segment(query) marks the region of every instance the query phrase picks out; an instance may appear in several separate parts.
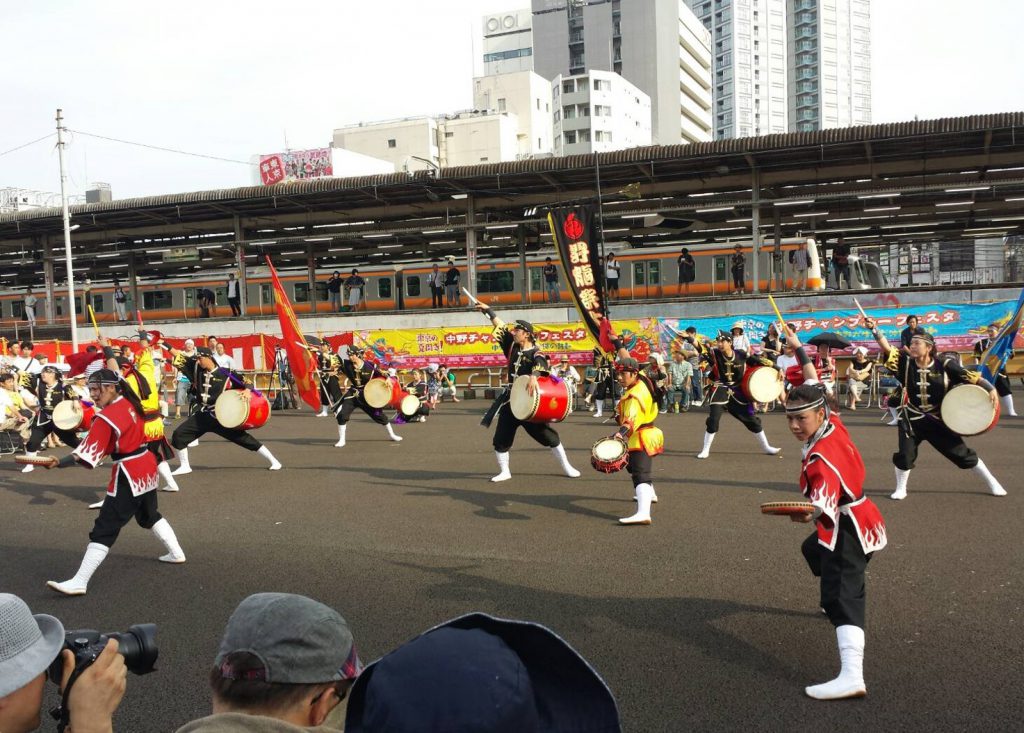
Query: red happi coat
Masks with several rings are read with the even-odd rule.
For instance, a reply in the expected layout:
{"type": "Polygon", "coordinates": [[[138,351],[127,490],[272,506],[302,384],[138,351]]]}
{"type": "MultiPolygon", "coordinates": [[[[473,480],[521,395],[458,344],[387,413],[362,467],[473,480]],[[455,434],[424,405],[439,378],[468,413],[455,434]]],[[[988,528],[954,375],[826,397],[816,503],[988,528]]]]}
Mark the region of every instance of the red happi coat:
{"type": "Polygon", "coordinates": [[[145,448],[144,420],[127,399],[119,397],[97,413],[87,436],[73,452],[76,459],[91,468],[96,467],[104,457],[117,454],[112,467],[111,478],[107,488],[107,494],[114,497],[119,472],[125,475],[134,497],[156,489],[159,481],[155,455],[145,448]]]}
{"type": "Polygon", "coordinates": [[[865,468],[862,458],[839,417],[832,414],[822,434],[805,448],[800,481],[801,491],[820,512],[815,521],[820,544],[832,551],[835,547],[840,514],[849,515],[855,527],[863,550],[867,554],[885,548],[887,540],[885,523],[879,509],[863,492],[865,468]]]}

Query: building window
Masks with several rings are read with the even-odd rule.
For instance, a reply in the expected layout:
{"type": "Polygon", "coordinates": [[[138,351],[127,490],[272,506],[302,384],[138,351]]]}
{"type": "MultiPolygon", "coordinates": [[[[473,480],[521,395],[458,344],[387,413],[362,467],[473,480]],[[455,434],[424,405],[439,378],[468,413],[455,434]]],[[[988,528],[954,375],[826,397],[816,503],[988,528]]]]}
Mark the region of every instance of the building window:
{"type": "Polygon", "coordinates": [[[450,138],[454,137],[455,132],[447,131],[445,133],[445,138],[450,138]]]}
{"type": "Polygon", "coordinates": [[[499,112],[506,112],[506,98],[498,98],[497,103],[497,107],[499,112]]]}
{"type": "Polygon", "coordinates": [[[553,120],[556,124],[557,123],[561,120],[561,111],[556,109],[553,116],[553,120]]]}
{"type": "Polygon", "coordinates": [[[575,118],[576,114],[576,109],[575,105],[569,105],[563,108],[563,115],[564,119],[571,119],[575,118]]]}
{"type": "Polygon", "coordinates": [[[392,148],[390,149],[396,148],[396,139],[388,139],[387,144],[388,148],[392,148]]]}
{"type": "Polygon", "coordinates": [[[578,108],[578,117],[590,117],[590,109],[588,105],[580,105],[578,108]]]}
{"type": "Polygon", "coordinates": [[[612,133],[611,131],[595,131],[595,138],[596,142],[602,142],[609,143],[613,142],[612,133]]]}
{"type": "Polygon", "coordinates": [[[589,143],[591,139],[590,130],[584,129],[578,131],[578,142],[583,143],[589,143]]]}
{"type": "Polygon", "coordinates": [[[575,80],[567,80],[562,83],[562,89],[563,93],[571,93],[575,92],[575,80]]]}
{"type": "Polygon", "coordinates": [[[564,136],[565,144],[570,145],[575,144],[577,140],[577,135],[576,131],[570,131],[565,131],[564,136]]]}

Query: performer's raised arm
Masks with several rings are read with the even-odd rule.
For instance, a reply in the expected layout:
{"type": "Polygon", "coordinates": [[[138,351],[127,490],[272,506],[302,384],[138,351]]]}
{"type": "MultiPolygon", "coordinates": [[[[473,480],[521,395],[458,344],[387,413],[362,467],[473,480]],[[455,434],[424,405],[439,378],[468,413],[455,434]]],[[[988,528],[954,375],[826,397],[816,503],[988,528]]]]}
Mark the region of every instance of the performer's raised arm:
{"type": "Polygon", "coordinates": [[[503,320],[498,317],[490,306],[478,300],[474,300],[473,307],[479,312],[483,313],[490,321],[493,327],[497,329],[503,327],[505,324],[503,320]]]}
{"type": "Polygon", "coordinates": [[[885,355],[889,354],[893,349],[882,332],[877,328],[877,324],[874,319],[867,317],[862,317],[861,321],[874,337],[880,348],[885,355]]]}

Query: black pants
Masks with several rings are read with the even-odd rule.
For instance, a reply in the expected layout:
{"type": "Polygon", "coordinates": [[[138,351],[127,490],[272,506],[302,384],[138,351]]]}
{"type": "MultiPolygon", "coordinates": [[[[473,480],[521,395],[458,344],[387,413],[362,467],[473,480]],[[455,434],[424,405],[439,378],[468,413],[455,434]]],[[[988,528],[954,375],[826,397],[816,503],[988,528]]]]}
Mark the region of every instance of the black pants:
{"type": "Polygon", "coordinates": [[[744,270],[742,269],[733,269],[732,272],[733,285],[735,289],[740,290],[745,289],[745,283],[744,270]]]}
{"type": "Polygon", "coordinates": [[[443,286],[439,286],[431,285],[432,307],[440,308],[444,306],[443,299],[443,286]]]}
{"type": "Polygon", "coordinates": [[[241,316],[240,297],[241,296],[233,298],[227,298],[232,311],[232,316],[241,316]]]}
{"type": "Polygon", "coordinates": [[[997,374],[994,382],[994,386],[999,397],[1011,395],[1010,381],[1006,375],[1002,374],[997,374]]]}
{"type": "Polygon", "coordinates": [[[961,436],[951,430],[938,419],[927,416],[911,421],[911,434],[908,435],[902,423],[899,428],[899,451],[893,454],[893,465],[902,470],[910,470],[914,467],[918,453],[918,447],[922,441],[927,441],[939,452],[958,467],[962,469],[970,469],[976,466],[979,460],[977,454],[965,444],[961,436]]]}
{"type": "Polygon", "coordinates": [[[653,458],[642,450],[628,452],[628,460],[627,469],[631,476],[634,488],[642,483],[652,484],[653,480],[652,476],[653,458]]]}
{"type": "Polygon", "coordinates": [[[614,294],[617,297],[619,293],[618,278],[608,278],[606,281],[606,286],[609,297],[614,294]]]}
{"type": "Polygon", "coordinates": [[[192,415],[176,428],[172,436],[171,444],[177,451],[187,447],[189,443],[209,432],[214,433],[238,445],[251,451],[257,451],[262,447],[261,443],[244,430],[225,427],[218,422],[213,414],[209,412],[201,411],[192,415]]]}
{"type": "Polygon", "coordinates": [[[118,537],[120,530],[134,518],[142,529],[151,529],[162,517],[158,509],[157,491],[150,491],[137,497],[133,496],[128,481],[123,473],[119,472],[115,488],[116,492],[114,496],[106,495],[98,516],[89,535],[90,541],[112,547],[118,537]]]}
{"type": "Polygon", "coordinates": [[[501,453],[509,451],[513,445],[517,429],[521,427],[537,442],[542,445],[551,448],[557,447],[560,443],[559,434],[547,423],[533,423],[520,421],[513,415],[509,403],[504,403],[498,411],[498,419],[492,443],[494,450],[501,453]]]}
{"type": "Polygon", "coordinates": [[[373,408],[366,403],[361,392],[352,396],[347,396],[341,400],[340,410],[337,404],[335,414],[338,425],[346,425],[350,418],[353,412],[357,407],[362,410],[376,423],[382,425],[386,425],[390,422],[383,409],[373,408]]]}
{"type": "Polygon", "coordinates": [[[706,421],[706,431],[712,434],[717,433],[722,415],[727,412],[741,422],[751,433],[759,433],[763,431],[763,427],[758,416],[754,414],[750,403],[740,402],[731,396],[726,404],[711,404],[709,410],[709,415],[706,421]]]}
{"type": "Polygon", "coordinates": [[[26,446],[26,452],[37,452],[45,440],[51,433],[55,433],[65,444],[73,449],[79,445],[80,441],[75,432],[57,428],[51,418],[43,425],[35,424],[32,429],[29,440],[26,446]]]}
{"type": "Polygon", "coordinates": [[[610,397],[614,401],[621,396],[621,387],[614,378],[609,377],[597,383],[594,393],[594,397],[595,401],[603,401],[606,397],[610,397]]]}
{"type": "Polygon", "coordinates": [[[866,597],[864,573],[871,554],[864,554],[852,520],[844,513],[840,518],[834,551],[819,544],[817,533],[813,533],[803,542],[801,550],[813,575],[820,578],[820,604],[834,626],[851,625],[864,629],[866,597]]]}

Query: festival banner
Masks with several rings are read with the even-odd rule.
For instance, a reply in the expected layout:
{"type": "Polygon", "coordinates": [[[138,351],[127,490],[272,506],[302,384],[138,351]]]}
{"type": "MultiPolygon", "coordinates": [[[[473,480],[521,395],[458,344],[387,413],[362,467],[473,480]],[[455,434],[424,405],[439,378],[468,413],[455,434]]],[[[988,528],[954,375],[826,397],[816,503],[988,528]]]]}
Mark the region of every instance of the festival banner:
{"type": "Polygon", "coordinates": [[[313,378],[316,368],[290,302],[282,286],[269,256],[265,256],[272,278],[275,296],[275,304],[284,340],[283,347],[288,356],[289,363],[300,397],[315,410],[319,411],[321,407],[319,389],[313,378]]]}
{"type": "Polygon", "coordinates": [[[261,181],[265,185],[273,185],[281,182],[329,176],[333,176],[333,169],[331,147],[302,150],[296,150],[260,156],[259,169],[261,181]]]}
{"type": "Polygon", "coordinates": [[[605,315],[599,268],[598,235],[596,223],[596,209],[592,206],[578,206],[573,208],[553,209],[548,215],[549,225],[570,293],[586,329],[595,342],[599,342],[605,351],[610,352],[613,348],[608,338],[609,323],[601,333],[605,315]]]}

